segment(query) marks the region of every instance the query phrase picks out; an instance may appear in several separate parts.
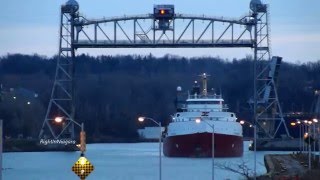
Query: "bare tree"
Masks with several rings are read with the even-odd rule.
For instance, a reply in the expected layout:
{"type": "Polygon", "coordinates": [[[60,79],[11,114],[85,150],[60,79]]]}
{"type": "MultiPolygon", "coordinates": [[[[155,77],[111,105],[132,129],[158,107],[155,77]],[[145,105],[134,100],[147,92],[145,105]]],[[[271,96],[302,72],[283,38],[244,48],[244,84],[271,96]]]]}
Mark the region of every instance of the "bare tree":
{"type": "Polygon", "coordinates": [[[223,163],[219,163],[215,164],[215,166],[221,169],[233,172],[241,175],[247,179],[252,179],[253,172],[252,169],[247,166],[247,161],[246,163],[243,159],[239,164],[227,163],[228,162],[223,163]]]}

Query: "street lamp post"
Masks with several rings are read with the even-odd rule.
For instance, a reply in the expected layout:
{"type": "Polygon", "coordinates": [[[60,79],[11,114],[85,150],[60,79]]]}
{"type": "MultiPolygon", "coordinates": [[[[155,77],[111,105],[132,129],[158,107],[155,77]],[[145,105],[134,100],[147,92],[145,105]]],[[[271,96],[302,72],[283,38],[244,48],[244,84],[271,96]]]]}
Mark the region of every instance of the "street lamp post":
{"type": "Polygon", "coordinates": [[[256,180],[256,142],[257,144],[256,139],[257,139],[256,134],[256,127],[255,123],[254,126],[252,123],[242,120],[241,119],[240,124],[242,124],[242,125],[246,123],[250,125],[250,127],[253,127],[254,131],[254,180],[256,180]]]}
{"type": "MultiPolygon", "coordinates": [[[[79,124],[79,123],[71,119],[68,119],[81,128],[80,137],[80,146],[81,156],[84,156],[84,152],[86,151],[86,135],[84,129],[84,123],[79,124]]],[[[64,121],[65,118],[63,117],[57,117],[53,120],[57,123],[60,123],[64,121]]]]}
{"type": "Polygon", "coordinates": [[[311,133],[310,126],[308,126],[308,136],[309,134],[308,141],[309,141],[308,146],[308,166],[310,167],[308,167],[310,171],[311,169],[311,146],[310,139],[311,133]]]}
{"type": "MultiPolygon", "coordinates": [[[[214,161],[215,157],[214,154],[215,156],[215,152],[214,141],[215,143],[214,138],[214,134],[215,130],[214,128],[214,124],[212,124],[212,125],[205,121],[202,121],[204,122],[212,128],[212,180],[214,180],[214,163],[215,165],[214,161]]],[[[201,119],[200,118],[196,118],[196,123],[200,123],[202,122],[201,119]]]]}
{"type": "Polygon", "coordinates": [[[298,138],[299,142],[299,149],[301,154],[302,148],[301,150],[302,146],[302,142],[301,127],[301,121],[297,119],[296,122],[291,122],[290,125],[294,127],[297,126],[299,126],[299,140],[298,138]]]}
{"type": "MultiPolygon", "coordinates": [[[[318,123],[318,119],[314,118],[313,120],[312,118],[313,126],[313,134],[315,140],[316,138],[316,124],[318,123]]],[[[313,144],[313,153],[315,153],[316,153],[316,141],[314,141],[313,144]]],[[[315,154],[313,156],[314,161],[316,156],[315,155],[315,154]]]]}
{"type": "MultiPolygon", "coordinates": [[[[315,123],[313,123],[313,133],[312,133],[315,139],[315,123]]],[[[316,143],[314,140],[313,144],[313,148],[312,152],[315,153],[315,146],[316,148],[315,143],[316,143]]],[[[315,158],[314,154],[313,156],[313,160],[315,158]]]]}
{"type": "Polygon", "coordinates": [[[139,116],[138,121],[143,122],[145,120],[150,120],[159,126],[160,133],[159,138],[159,180],[163,179],[162,178],[162,153],[161,148],[162,150],[161,146],[162,140],[162,129],[161,122],[158,122],[152,118],[146,117],[140,117],[139,116]]]}
{"type": "Polygon", "coordinates": [[[308,169],[311,170],[311,145],[310,141],[311,133],[310,126],[308,126],[308,169]]]}
{"type": "Polygon", "coordinates": [[[318,156],[319,163],[320,165],[320,126],[318,123],[318,130],[317,128],[318,134],[318,152],[319,158],[318,156]]]}
{"type": "Polygon", "coordinates": [[[310,121],[306,120],[304,122],[307,126],[307,130],[308,132],[304,135],[306,139],[307,137],[308,139],[308,169],[311,170],[311,141],[310,143],[311,137],[311,129],[310,129],[313,122],[314,121],[310,121]]]}
{"type": "Polygon", "coordinates": [[[257,137],[256,130],[256,125],[253,125],[254,131],[254,179],[256,180],[256,160],[257,162],[256,157],[256,149],[257,141],[256,143],[257,138],[256,135],[257,137]]]}
{"type": "Polygon", "coordinates": [[[318,157],[319,155],[318,159],[319,165],[320,163],[320,125],[318,122],[317,124],[317,132],[318,146],[318,157]]]}
{"type": "Polygon", "coordinates": [[[299,126],[299,149],[301,154],[302,150],[302,138],[301,129],[302,129],[301,125],[301,121],[299,120],[298,120],[296,122],[299,126]]]}
{"type": "MultiPolygon", "coordinates": [[[[306,136],[308,128],[307,130],[307,127],[309,126],[305,125],[309,122],[306,120],[302,121],[304,122],[303,127],[303,136],[306,136]]],[[[305,144],[305,142],[303,142],[303,153],[306,153],[307,147],[305,144]]]]}
{"type": "Polygon", "coordinates": [[[3,165],[2,161],[3,157],[2,159],[3,153],[3,137],[2,139],[3,135],[3,120],[0,119],[0,139],[1,137],[0,142],[0,180],[2,180],[2,171],[3,165]]]}

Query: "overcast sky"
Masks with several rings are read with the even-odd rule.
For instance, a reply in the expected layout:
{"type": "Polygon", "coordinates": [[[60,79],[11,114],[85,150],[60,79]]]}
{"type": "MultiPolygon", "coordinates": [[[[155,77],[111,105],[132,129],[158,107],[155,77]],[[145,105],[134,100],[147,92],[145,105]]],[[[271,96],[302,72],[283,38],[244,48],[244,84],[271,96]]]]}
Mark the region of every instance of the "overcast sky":
{"type": "MultiPolygon", "coordinates": [[[[49,56],[55,55],[58,51],[58,41],[60,5],[66,2],[65,0],[0,0],[0,55],[5,55],[9,53],[37,54],[49,56]]],[[[266,3],[270,4],[271,10],[270,14],[271,18],[271,34],[272,54],[284,57],[284,61],[296,62],[298,61],[303,62],[320,60],[320,0],[265,0],[266,3]]],[[[154,4],[174,4],[176,13],[205,15],[214,16],[222,16],[236,18],[249,12],[249,4],[250,0],[135,0],[78,0],[80,7],[80,12],[88,18],[99,18],[113,16],[141,14],[151,13],[154,4]]],[[[253,53],[250,49],[146,49],[118,49],[90,50],[85,49],[78,53],[88,53],[93,55],[100,54],[147,54],[151,52],[157,56],[161,56],[168,53],[183,56],[219,56],[225,58],[242,58],[253,53]]]]}

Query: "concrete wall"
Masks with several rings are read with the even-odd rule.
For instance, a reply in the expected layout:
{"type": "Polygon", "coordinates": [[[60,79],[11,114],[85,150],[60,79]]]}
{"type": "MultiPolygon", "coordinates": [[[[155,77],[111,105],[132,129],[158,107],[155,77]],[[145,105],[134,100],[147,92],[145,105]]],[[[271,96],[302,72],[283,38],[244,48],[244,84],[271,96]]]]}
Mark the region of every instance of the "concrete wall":
{"type": "MultiPolygon", "coordinates": [[[[160,127],[146,127],[142,129],[138,129],[139,136],[142,138],[149,139],[158,139],[160,135],[159,128],[160,127]]],[[[165,129],[163,126],[161,129],[162,133],[165,129]]]]}

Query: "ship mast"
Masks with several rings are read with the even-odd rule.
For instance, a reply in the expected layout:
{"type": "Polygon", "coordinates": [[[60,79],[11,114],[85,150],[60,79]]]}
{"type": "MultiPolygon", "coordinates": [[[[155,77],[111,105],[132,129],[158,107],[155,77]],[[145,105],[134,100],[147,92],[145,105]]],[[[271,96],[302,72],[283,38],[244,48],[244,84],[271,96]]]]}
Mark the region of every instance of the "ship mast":
{"type": "Polygon", "coordinates": [[[201,74],[200,76],[202,79],[203,87],[203,91],[202,92],[203,96],[207,96],[208,93],[207,88],[207,77],[211,76],[209,75],[208,75],[205,73],[201,74]]]}

